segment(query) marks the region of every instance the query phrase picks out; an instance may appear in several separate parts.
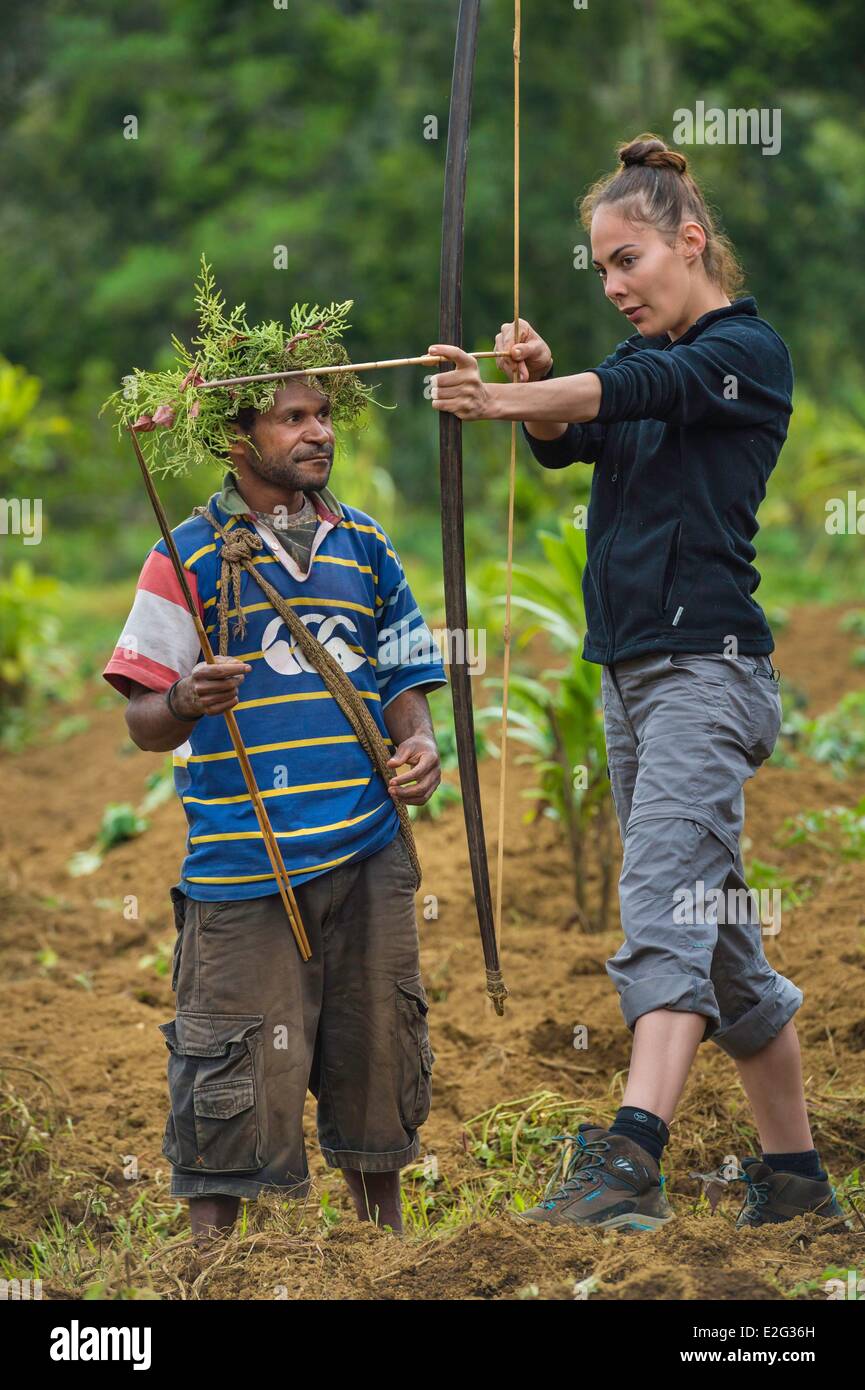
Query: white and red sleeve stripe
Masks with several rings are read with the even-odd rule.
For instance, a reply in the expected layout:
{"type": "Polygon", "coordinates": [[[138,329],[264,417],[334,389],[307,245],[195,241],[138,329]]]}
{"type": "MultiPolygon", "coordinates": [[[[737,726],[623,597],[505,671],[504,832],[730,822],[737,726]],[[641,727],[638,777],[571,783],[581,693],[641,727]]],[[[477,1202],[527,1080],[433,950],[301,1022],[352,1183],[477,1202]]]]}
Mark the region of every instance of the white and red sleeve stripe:
{"type": "MultiPolygon", "coordinates": [[[[170,558],[155,548],[147,557],[138,580],[133,605],[111,658],[102,672],[103,677],[127,699],[130,694],[130,682],[135,681],[156,691],[164,691],[179,678],[190,673],[201,657],[200,641],[170,558]]],[[[204,613],[194,572],[187,569],[186,579],[200,618],[204,623],[204,613]]]]}

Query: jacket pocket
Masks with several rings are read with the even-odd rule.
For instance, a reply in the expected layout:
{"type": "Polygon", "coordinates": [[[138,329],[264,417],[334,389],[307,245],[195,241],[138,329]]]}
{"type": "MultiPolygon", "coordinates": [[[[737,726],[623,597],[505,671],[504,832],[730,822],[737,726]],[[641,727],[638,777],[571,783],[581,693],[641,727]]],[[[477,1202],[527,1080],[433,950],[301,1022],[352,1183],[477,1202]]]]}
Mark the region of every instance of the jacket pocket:
{"type": "Polygon", "coordinates": [[[171,1107],[163,1138],[162,1153],[178,1168],[191,1172],[218,1173],[257,1171],[266,1161],[267,1138],[263,1080],[262,1033],[263,1015],[228,1015],[178,1011],[175,1019],[159,1026],[169,1050],[168,1079],[171,1107]]]}
{"type": "Polygon", "coordinates": [[[412,1131],[424,1123],[429,1113],[432,1095],[432,1069],[435,1057],[430,1045],[427,1017],[428,1005],[420,973],[396,983],[397,1026],[400,1055],[400,1113],[405,1129],[412,1131]]]}
{"type": "Polygon", "coordinates": [[[678,576],[680,543],[681,543],[681,522],[676,522],[670,537],[667,549],[665,564],[661,574],[658,596],[658,610],[662,615],[669,605],[675,583],[678,576]]]}
{"type": "Polygon", "coordinates": [[[581,585],[587,630],[596,645],[604,646],[608,643],[609,635],[606,606],[600,595],[600,576],[594,572],[595,559],[593,555],[592,560],[587,560],[583,573],[581,585]]]}

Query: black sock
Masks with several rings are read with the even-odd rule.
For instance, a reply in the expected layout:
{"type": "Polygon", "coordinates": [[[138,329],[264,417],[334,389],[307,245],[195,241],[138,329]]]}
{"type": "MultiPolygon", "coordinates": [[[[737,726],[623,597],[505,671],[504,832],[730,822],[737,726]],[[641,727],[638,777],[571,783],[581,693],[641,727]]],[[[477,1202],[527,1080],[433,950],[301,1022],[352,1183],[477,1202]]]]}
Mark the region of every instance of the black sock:
{"type": "Polygon", "coordinates": [[[811,1179],[822,1181],[828,1181],[828,1174],[822,1169],[817,1149],[790,1153],[762,1153],[761,1158],[774,1172],[793,1173],[811,1179]]]}
{"type": "Polygon", "coordinates": [[[664,1148],[669,1139],[669,1130],[663,1119],[649,1111],[631,1106],[622,1106],[618,1110],[614,1121],[608,1132],[626,1136],[640,1145],[660,1164],[664,1148]]]}

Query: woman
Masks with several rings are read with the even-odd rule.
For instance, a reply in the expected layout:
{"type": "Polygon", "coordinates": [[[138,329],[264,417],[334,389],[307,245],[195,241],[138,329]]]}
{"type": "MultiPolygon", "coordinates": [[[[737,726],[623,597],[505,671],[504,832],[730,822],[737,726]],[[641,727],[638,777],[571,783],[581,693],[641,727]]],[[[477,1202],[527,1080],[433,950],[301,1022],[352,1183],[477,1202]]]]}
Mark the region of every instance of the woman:
{"type": "Polygon", "coordinates": [[[841,1214],[809,1131],[794,1018],[803,993],[767,963],[759,918],[745,882],[740,847],[744,808],[743,785],[773,751],[782,718],[772,634],[753,593],[761,579],[753,564],[757,509],[785,438],[791,409],[792,368],[788,349],[748,297],[734,298],[743,278],[733,250],[716,225],[683,155],[654,136],[643,136],[619,149],[620,168],[591,188],[580,208],[607,298],[637,329],[595,370],[553,379],[551,350],[528,323],[504,324],[495,344],[503,371],[519,366],[519,383],[482,383],[475,360],[448,344],[429,347],[457,365],[434,378],[433,406],[464,418],[521,420],[532,452],[544,467],[593,464],[583,588],[587,627],[582,656],[601,665],[609,771],[624,852],[619,894],[624,944],[606,964],[634,1039],[627,1088],[612,1126],[583,1123],[563,1188],[527,1214],[531,1220],[594,1227],[657,1227],[672,1218],[659,1168],[672,1119],[700,1041],[711,1039],[734,1060],[754,1114],[763,1152],[744,1161],[747,1196],[738,1225],[784,1221],[805,1210],[841,1214]]]}

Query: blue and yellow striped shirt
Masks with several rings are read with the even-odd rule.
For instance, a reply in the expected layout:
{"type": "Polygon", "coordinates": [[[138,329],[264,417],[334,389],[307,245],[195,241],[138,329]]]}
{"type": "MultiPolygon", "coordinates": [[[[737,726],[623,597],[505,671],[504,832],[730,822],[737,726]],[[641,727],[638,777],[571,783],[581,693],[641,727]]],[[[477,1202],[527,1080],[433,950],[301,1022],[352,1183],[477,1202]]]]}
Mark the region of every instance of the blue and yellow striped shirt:
{"type": "MultiPolygon", "coordinates": [[[[400,827],[392,800],[341,709],[293,641],[283,621],[249,574],[242,570],[241,602],[247,625],[243,638],[235,636],[236,609],[229,609],[229,655],[252,666],[240,686],[234,712],[261,794],[293,885],[386,846],[400,827]]],[[[226,492],[212,495],[208,506],[223,527],[246,526],[260,533],[265,545],[253,562],[350,676],[389,744],[383,709],[402,692],[414,686],[436,687],[447,684],[441,655],[409,587],[400,559],[386,534],[371,516],[320,494],[311,494],[321,521],[305,577],[271,531],[248,514],[225,510],[226,492]]],[[[179,886],[189,897],[211,901],[255,897],[278,891],[262,836],[224,718],[204,716],[174,755],[175,786],[189,821],[186,851],[179,886]]],[[[162,691],[204,659],[193,621],[185,604],[162,538],[146,557],[127,624],[102,675],[128,697],[131,680],[162,691]]],[[[218,650],[218,601],[222,542],[205,519],[193,516],[172,531],[197,607],[214,649],[218,650]]]]}

